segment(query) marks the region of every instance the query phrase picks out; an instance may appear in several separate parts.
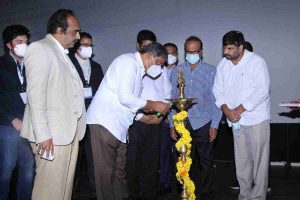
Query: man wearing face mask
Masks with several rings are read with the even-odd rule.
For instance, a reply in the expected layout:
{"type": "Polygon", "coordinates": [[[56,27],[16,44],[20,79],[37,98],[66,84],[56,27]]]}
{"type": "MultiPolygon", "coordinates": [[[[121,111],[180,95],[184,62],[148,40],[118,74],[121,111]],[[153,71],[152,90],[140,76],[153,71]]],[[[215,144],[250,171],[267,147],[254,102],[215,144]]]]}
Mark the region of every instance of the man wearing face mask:
{"type": "MultiPolygon", "coordinates": [[[[157,179],[158,179],[159,161],[162,125],[163,117],[156,118],[156,113],[144,113],[141,111],[136,115],[135,119],[129,129],[128,133],[127,164],[126,168],[129,192],[130,199],[156,199],[156,196],[158,188],[157,179]],[[147,120],[147,118],[153,116],[154,116],[154,121],[147,120]]],[[[164,99],[170,98],[171,85],[170,84],[166,67],[159,65],[152,65],[143,76],[142,81],[141,99],[168,102],[164,99]]],[[[147,30],[143,30],[138,33],[137,37],[138,45],[137,50],[140,49],[147,48],[146,44],[150,44],[156,41],[156,38],[153,32],[147,30]]]]}
{"type": "MultiPolygon", "coordinates": [[[[92,36],[88,33],[84,32],[80,32],[80,40],[74,44],[74,48],[70,49],[70,53],[68,55],[75,67],[79,75],[81,80],[84,87],[85,104],[87,110],[103,78],[103,72],[101,67],[98,63],[91,59],[93,51],[93,43],[92,36]]],[[[78,187],[80,183],[80,174],[82,171],[82,161],[86,161],[87,173],[90,184],[95,189],[94,173],[92,155],[90,136],[90,132],[88,126],[87,127],[84,139],[79,143],[79,150],[74,182],[73,195],[76,195],[76,189],[80,189],[78,187]],[[85,153],[85,158],[87,159],[82,159],[83,153],[85,153]]]]}
{"type": "MultiPolygon", "coordinates": [[[[166,119],[163,124],[162,131],[161,147],[160,154],[160,168],[159,172],[160,178],[160,193],[161,195],[165,195],[167,193],[171,192],[171,187],[173,171],[175,165],[175,161],[177,160],[176,150],[174,145],[174,141],[171,139],[170,134],[169,121],[166,119]]],[[[178,49],[176,45],[172,43],[165,43],[164,47],[168,54],[168,59],[166,63],[165,64],[165,69],[167,70],[168,78],[170,78],[170,76],[172,69],[176,67],[178,63],[178,49]]]]}
{"type": "MultiPolygon", "coordinates": [[[[215,67],[202,61],[203,45],[202,41],[197,36],[192,36],[187,38],[184,45],[185,51],[186,61],[182,64],[174,68],[171,73],[170,79],[172,86],[172,98],[177,98],[178,96],[177,80],[179,71],[182,70],[184,74],[185,84],[185,96],[190,97],[197,98],[194,105],[191,106],[188,111],[188,116],[187,129],[191,132],[192,142],[191,156],[193,160],[191,168],[191,179],[195,182],[196,190],[195,192],[198,199],[214,199],[213,186],[213,174],[214,176],[213,167],[214,162],[213,153],[213,141],[216,139],[218,126],[221,119],[222,113],[220,109],[216,107],[214,97],[212,91],[216,69],[215,67]]],[[[177,134],[174,127],[172,116],[176,113],[173,110],[169,116],[171,136],[174,140],[177,140],[177,134]]]]}
{"type": "MultiPolygon", "coordinates": [[[[126,162],[126,153],[127,149],[126,140],[128,128],[132,123],[136,113],[140,110],[150,113],[154,113],[158,112],[165,116],[168,112],[171,106],[161,101],[146,100],[141,98],[142,87],[142,78],[145,76],[154,78],[158,76],[161,71],[161,65],[166,61],[167,54],[160,43],[153,43],[146,46],[137,52],[133,53],[124,54],[116,58],[109,67],[93,99],[88,111],[87,123],[90,124],[92,146],[95,176],[97,199],[101,200],[108,199],[122,199],[128,197],[125,168],[126,162]]],[[[148,123],[155,123],[162,120],[156,115],[144,115],[142,120],[148,123]]]]}
{"type": "Polygon", "coordinates": [[[0,138],[0,156],[1,160],[0,165],[0,200],[6,200],[8,195],[11,177],[13,171],[16,166],[18,166],[17,199],[26,199],[30,200],[32,191],[34,171],[34,157],[28,140],[20,136],[21,127],[22,127],[25,104],[27,103],[26,90],[26,86],[25,67],[23,59],[29,42],[30,36],[29,30],[25,27],[21,25],[10,25],[5,28],[2,34],[3,38],[3,42],[5,49],[5,55],[0,58],[0,138]]]}

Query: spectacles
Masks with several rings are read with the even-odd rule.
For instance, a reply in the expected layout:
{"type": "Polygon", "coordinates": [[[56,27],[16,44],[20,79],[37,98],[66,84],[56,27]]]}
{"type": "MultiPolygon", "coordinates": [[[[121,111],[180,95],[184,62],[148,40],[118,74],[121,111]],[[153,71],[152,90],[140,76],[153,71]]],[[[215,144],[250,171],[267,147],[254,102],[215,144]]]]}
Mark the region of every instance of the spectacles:
{"type": "Polygon", "coordinates": [[[84,44],[80,44],[80,46],[87,47],[94,47],[94,45],[93,44],[83,43],[84,44]]]}
{"type": "Polygon", "coordinates": [[[198,51],[185,51],[186,54],[200,54],[201,51],[200,50],[198,51]]]}

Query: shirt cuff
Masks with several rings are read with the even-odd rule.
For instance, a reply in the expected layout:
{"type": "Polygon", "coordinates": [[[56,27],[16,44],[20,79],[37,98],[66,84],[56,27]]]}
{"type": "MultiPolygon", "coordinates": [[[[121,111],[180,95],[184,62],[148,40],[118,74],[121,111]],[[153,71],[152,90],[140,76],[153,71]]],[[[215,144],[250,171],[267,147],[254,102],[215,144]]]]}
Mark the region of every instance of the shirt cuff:
{"type": "Polygon", "coordinates": [[[137,104],[137,108],[133,108],[129,109],[131,110],[131,112],[135,113],[140,109],[146,106],[147,102],[147,100],[140,99],[140,100],[141,101],[137,102],[136,106],[137,104]]]}
{"type": "Polygon", "coordinates": [[[218,99],[218,101],[217,99],[215,103],[217,107],[221,109],[221,107],[223,104],[227,104],[226,103],[225,99],[218,99]]]}
{"type": "Polygon", "coordinates": [[[217,130],[219,126],[219,122],[217,121],[212,121],[210,127],[212,128],[216,128],[217,130]]]}
{"type": "Polygon", "coordinates": [[[254,109],[254,105],[249,102],[244,102],[246,103],[242,103],[243,107],[247,110],[245,111],[249,111],[248,112],[253,110],[254,109]]]}
{"type": "Polygon", "coordinates": [[[135,118],[136,121],[138,121],[142,118],[144,114],[140,113],[138,113],[135,118]]]}

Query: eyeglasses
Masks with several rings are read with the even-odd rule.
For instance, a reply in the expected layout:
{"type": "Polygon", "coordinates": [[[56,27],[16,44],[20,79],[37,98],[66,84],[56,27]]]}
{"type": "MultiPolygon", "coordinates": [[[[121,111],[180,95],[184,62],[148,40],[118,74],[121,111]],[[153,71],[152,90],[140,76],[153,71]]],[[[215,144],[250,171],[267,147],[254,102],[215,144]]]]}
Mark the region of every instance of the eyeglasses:
{"type": "Polygon", "coordinates": [[[93,44],[83,43],[84,44],[80,44],[80,46],[87,47],[94,47],[94,45],[93,44]]]}
{"type": "Polygon", "coordinates": [[[200,50],[198,51],[185,51],[186,54],[200,54],[201,51],[200,50]]]}

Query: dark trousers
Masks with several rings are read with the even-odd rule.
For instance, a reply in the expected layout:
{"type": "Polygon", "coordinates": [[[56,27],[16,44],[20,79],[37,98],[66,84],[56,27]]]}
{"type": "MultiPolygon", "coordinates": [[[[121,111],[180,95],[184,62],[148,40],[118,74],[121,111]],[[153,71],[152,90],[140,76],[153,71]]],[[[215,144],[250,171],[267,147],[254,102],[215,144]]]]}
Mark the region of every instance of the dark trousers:
{"type": "Polygon", "coordinates": [[[160,152],[161,130],[162,125],[158,124],[152,125],[143,123],[138,121],[134,121],[133,125],[129,128],[129,140],[127,152],[127,165],[126,169],[128,182],[129,196],[134,199],[135,198],[140,198],[140,194],[143,199],[156,199],[158,188],[158,180],[159,160],[160,152]]]}
{"type": "Polygon", "coordinates": [[[176,150],[174,142],[171,138],[170,135],[170,128],[168,123],[163,122],[162,131],[161,147],[160,156],[160,184],[161,188],[171,188],[172,184],[171,186],[173,172],[177,158],[176,150]]]}
{"type": "Polygon", "coordinates": [[[0,156],[1,160],[0,165],[0,200],[6,200],[9,192],[10,182],[13,170],[18,165],[17,178],[17,199],[30,200],[32,193],[35,165],[34,156],[30,144],[28,140],[21,137],[19,132],[12,127],[8,126],[0,126],[0,156]]]}
{"type": "Polygon", "coordinates": [[[209,141],[209,137],[210,123],[207,124],[196,130],[192,130],[191,125],[187,122],[187,127],[191,134],[192,138],[192,142],[191,157],[193,161],[191,168],[191,179],[194,181],[196,189],[195,192],[197,199],[205,200],[208,199],[214,199],[214,193],[213,189],[214,179],[214,171],[213,167],[214,163],[213,148],[214,143],[209,141]]]}
{"type": "Polygon", "coordinates": [[[78,157],[76,166],[75,177],[74,175],[73,195],[80,192],[80,189],[81,175],[84,171],[85,172],[88,178],[90,185],[94,191],[95,189],[95,181],[94,170],[92,154],[91,143],[91,139],[89,127],[88,125],[86,131],[84,138],[79,142],[79,146],[78,157]]]}
{"type": "Polygon", "coordinates": [[[97,124],[90,125],[91,140],[93,156],[95,179],[97,200],[122,200],[128,197],[128,193],[127,189],[125,168],[126,164],[126,153],[127,145],[121,142],[116,138],[112,134],[112,133],[102,126],[97,124]]]}

